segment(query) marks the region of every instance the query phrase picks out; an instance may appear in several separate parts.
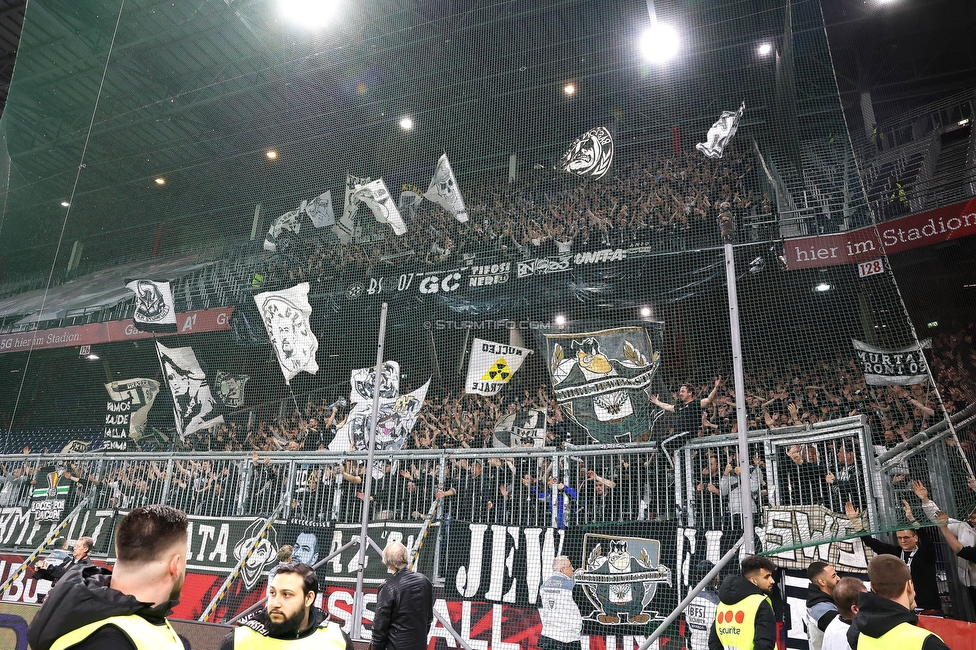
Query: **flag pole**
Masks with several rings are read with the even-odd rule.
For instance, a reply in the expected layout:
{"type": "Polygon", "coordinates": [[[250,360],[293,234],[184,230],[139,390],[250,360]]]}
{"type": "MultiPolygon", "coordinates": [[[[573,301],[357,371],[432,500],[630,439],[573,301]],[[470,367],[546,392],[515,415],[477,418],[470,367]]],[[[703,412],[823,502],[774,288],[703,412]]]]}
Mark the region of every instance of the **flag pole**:
{"type": "Polygon", "coordinates": [[[356,580],[356,588],[352,613],[352,639],[362,639],[361,633],[363,610],[363,590],[365,555],[366,551],[374,456],[375,448],[376,429],[379,415],[379,399],[381,384],[388,305],[385,301],[381,307],[375,373],[373,389],[373,397],[372,410],[368,432],[367,457],[363,498],[360,534],[360,544],[356,580]]]}

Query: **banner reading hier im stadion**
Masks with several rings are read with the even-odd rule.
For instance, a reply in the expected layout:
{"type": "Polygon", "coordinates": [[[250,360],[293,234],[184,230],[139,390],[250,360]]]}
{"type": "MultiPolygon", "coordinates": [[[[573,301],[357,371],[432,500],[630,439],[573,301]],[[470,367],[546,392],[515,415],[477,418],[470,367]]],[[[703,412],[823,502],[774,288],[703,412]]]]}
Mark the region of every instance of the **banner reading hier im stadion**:
{"type": "Polygon", "coordinates": [[[976,199],[929,211],[841,233],[789,239],[784,242],[784,255],[789,270],[830,266],[864,262],[880,258],[884,253],[891,254],[948,241],[976,234],[976,199]]]}

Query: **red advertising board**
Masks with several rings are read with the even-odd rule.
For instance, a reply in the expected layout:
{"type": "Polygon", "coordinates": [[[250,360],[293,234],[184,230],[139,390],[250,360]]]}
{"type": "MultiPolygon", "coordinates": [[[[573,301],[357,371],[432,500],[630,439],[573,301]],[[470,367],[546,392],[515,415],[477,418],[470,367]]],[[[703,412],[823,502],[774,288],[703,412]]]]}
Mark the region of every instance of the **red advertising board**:
{"type": "Polygon", "coordinates": [[[976,234],[976,199],[969,201],[842,233],[827,235],[789,239],[784,242],[784,255],[789,269],[814,268],[864,262],[874,260],[884,254],[896,253],[976,234]]]}
{"type": "MultiPolygon", "coordinates": [[[[83,325],[6,334],[0,334],[0,354],[50,348],[71,347],[151,338],[154,334],[137,330],[132,319],[119,321],[112,321],[83,325]]],[[[226,330],[230,329],[230,320],[234,307],[219,308],[188,312],[177,315],[177,334],[190,334],[226,330]]],[[[170,333],[156,333],[156,337],[172,336],[170,333]]]]}

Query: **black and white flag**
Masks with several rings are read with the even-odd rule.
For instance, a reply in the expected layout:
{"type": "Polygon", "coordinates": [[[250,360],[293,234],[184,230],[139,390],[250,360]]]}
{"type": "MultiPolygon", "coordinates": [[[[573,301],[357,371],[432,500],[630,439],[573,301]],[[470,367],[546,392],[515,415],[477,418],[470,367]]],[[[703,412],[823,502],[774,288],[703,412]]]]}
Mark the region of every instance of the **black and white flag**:
{"type": "Polygon", "coordinates": [[[424,198],[421,190],[415,186],[406,184],[401,187],[401,192],[398,203],[398,210],[407,223],[413,222],[417,210],[424,198]]]}
{"type": "Polygon", "coordinates": [[[723,111],[720,117],[709,130],[705,142],[696,144],[696,148],[709,158],[718,159],[722,157],[724,150],[736,132],[745,107],[744,100],[737,112],[723,111]]]}
{"type": "Polygon", "coordinates": [[[138,441],[146,432],[146,423],[149,412],[159,391],[160,385],[156,380],[145,378],[133,378],[133,379],[113,381],[105,384],[106,389],[111,398],[116,401],[129,400],[132,406],[130,421],[130,429],[129,433],[133,439],[138,441]]]}
{"type": "Polygon", "coordinates": [[[492,435],[492,443],[494,447],[510,448],[529,447],[545,447],[547,421],[545,408],[539,410],[531,409],[518,411],[505,416],[497,422],[492,435]]]}
{"type": "Polygon", "coordinates": [[[133,317],[136,328],[142,331],[159,332],[177,332],[176,312],[170,282],[159,282],[148,280],[132,280],[125,285],[136,294],[136,309],[133,317]]]}
{"type": "Polygon", "coordinates": [[[301,210],[292,210],[279,217],[271,226],[266,236],[263,246],[264,250],[271,252],[276,252],[283,236],[286,233],[298,234],[301,227],[301,210]]]}
{"type": "Polygon", "coordinates": [[[377,222],[388,224],[397,236],[402,236],[407,232],[407,228],[384,181],[380,178],[360,186],[356,193],[356,197],[368,206],[372,212],[377,222]]]}
{"type": "Polygon", "coordinates": [[[431,201],[436,203],[453,214],[458,221],[462,223],[468,221],[468,212],[449,161],[445,153],[439,159],[428,189],[424,197],[431,201]]]}
{"type": "Polygon", "coordinates": [[[234,409],[241,407],[244,402],[244,391],[245,385],[249,379],[248,375],[236,373],[230,373],[221,371],[217,371],[214,383],[218,400],[225,406],[234,409]]]}
{"type": "Polygon", "coordinates": [[[302,371],[315,374],[319,371],[315,356],[318,348],[318,341],[310,326],[311,307],[308,300],[309,283],[303,282],[293,287],[279,291],[265,292],[254,296],[256,304],[276,353],[286,384],[290,384],[290,380],[302,371]]]}
{"type": "Polygon", "coordinates": [[[357,194],[359,189],[371,181],[371,177],[357,177],[347,173],[345,189],[343,212],[343,217],[354,217],[361,201],[357,194]]]}
{"type": "Polygon", "coordinates": [[[307,214],[315,228],[321,228],[334,225],[336,222],[330,189],[315,198],[308,201],[303,201],[299,209],[307,214]]]}
{"type": "Polygon", "coordinates": [[[916,345],[897,350],[886,350],[852,339],[852,343],[868,385],[911,385],[923,383],[928,379],[928,369],[922,349],[931,348],[931,339],[927,339],[916,345]]]}
{"type": "Polygon", "coordinates": [[[614,153],[614,145],[612,136],[608,128],[600,126],[590,130],[578,138],[562,156],[556,167],[557,170],[597,180],[601,178],[611,169],[614,153]]]}
{"type": "Polygon", "coordinates": [[[157,342],[157,349],[174,403],[174,417],[178,434],[182,438],[199,430],[223,423],[223,417],[215,412],[215,401],[205,375],[191,347],[169,348],[157,342]]]}

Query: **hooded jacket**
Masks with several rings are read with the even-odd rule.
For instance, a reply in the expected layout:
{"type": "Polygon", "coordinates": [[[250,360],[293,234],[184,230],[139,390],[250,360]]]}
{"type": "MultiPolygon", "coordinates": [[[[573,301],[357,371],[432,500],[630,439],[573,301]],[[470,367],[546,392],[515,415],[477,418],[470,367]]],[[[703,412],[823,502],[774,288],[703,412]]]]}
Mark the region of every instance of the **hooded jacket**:
{"type": "MultiPolygon", "coordinates": [[[[897,602],[880,596],[872,592],[867,592],[859,594],[858,603],[859,610],[847,633],[848,642],[852,650],[857,650],[859,638],[862,634],[878,639],[901,623],[918,624],[918,616],[897,602]]],[[[947,645],[935,634],[930,634],[922,644],[922,650],[949,650],[947,645]]]]}
{"type": "MultiPolygon", "coordinates": [[[[50,592],[29,626],[28,640],[33,650],[49,650],[53,643],[66,634],[91,623],[115,616],[138,615],[154,625],[164,625],[165,618],[177,601],[167,601],[155,607],[110,587],[111,573],[108,569],[92,565],[77,565],[71,568],[50,592]]],[[[138,650],[126,634],[116,627],[110,625],[98,630],[81,643],[74,647],[80,649],[90,648],[104,650],[138,650]]],[[[184,640],[184,646],[189,647],[184,640]]]]}
{"type": "MultiPolygon", "coordinates": [[[[281,640],[294,640],[303,639],[316,633],[319,628],[329,624],[328,618],[325,612],[319,608],[312,606],[309,611],[309,626],[295,634],[284,635],[271,633],[271,622],[266,609],[262,608],[253,616],[241,625],[247,627],[266,637],[281,640]]],[[[232,632],[221,643],[220,650],[233,650],[236,633],[232,632]]],[[[353,645],[351,640],[345,632],[338,625],[334,623],[345,641],[347,650],[353,650],[353,645]]]]}
{"type": "MultiPolygon", "coordinates": [[[[754,650],[773,650],[776,645],[776,622],[772,606],[766,600],[759,608],[756,614],[755,625],[755,634],[753,644],[754,650]]],[[[735,575],[726,577],[719,590],[719,600],[726,605],[734,605],[749,596],[754,595],[769,596],[754,584],[742,576],[735,575]]],[[[723,645],[717,634],[714,621],[709,632],[708,650],[723,650],[723,645]]]]}
{"type": "Polygon", "coordinates": [[[806,602],[806,613],[808,620],[808,635],[811,647],[815,650],[822,648],[823,633],[832,620],[839,614],[837,608],[831,597],[825,593],[816,585],[811,583],[808,588],[808,594],[806,602]]]}

